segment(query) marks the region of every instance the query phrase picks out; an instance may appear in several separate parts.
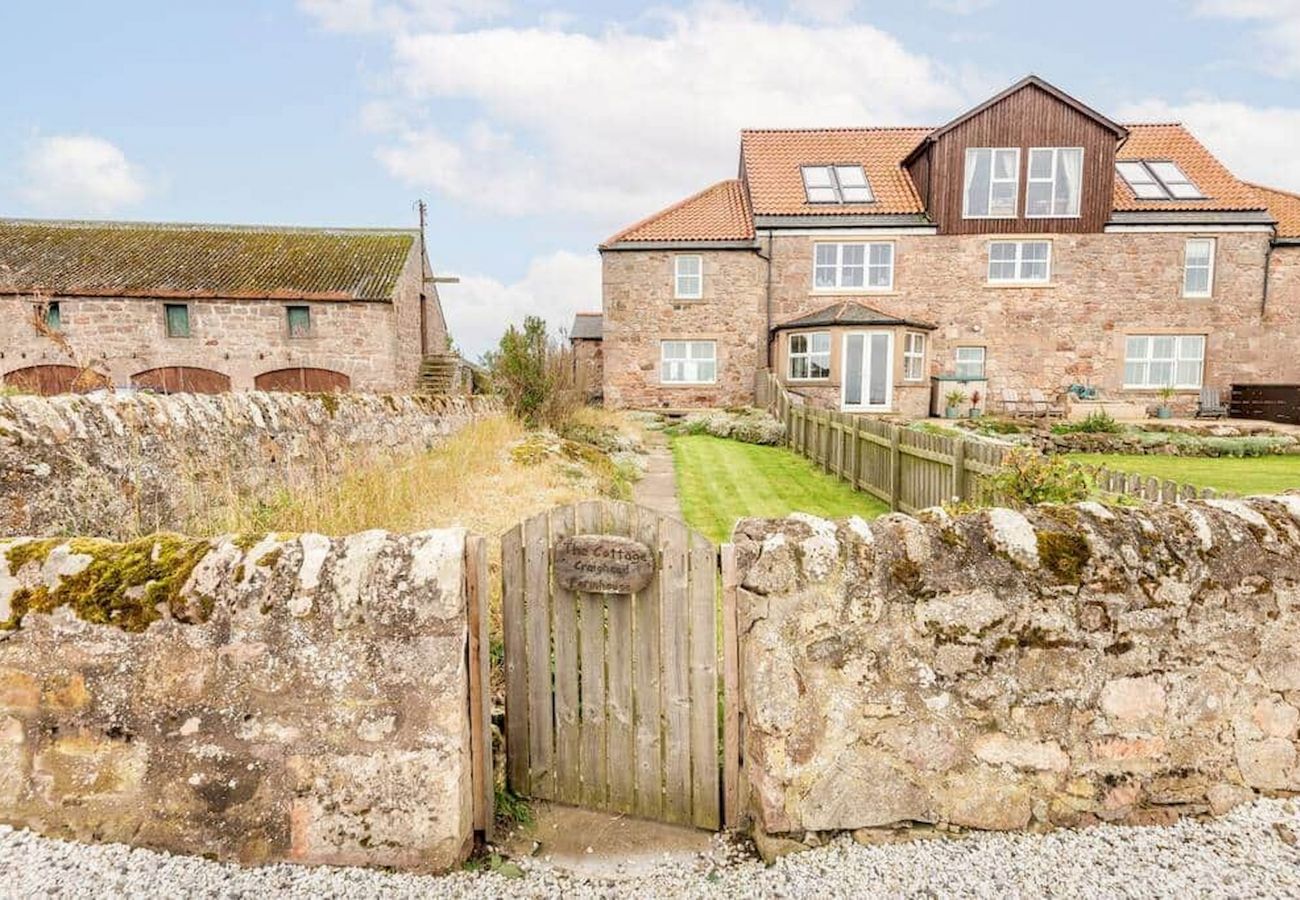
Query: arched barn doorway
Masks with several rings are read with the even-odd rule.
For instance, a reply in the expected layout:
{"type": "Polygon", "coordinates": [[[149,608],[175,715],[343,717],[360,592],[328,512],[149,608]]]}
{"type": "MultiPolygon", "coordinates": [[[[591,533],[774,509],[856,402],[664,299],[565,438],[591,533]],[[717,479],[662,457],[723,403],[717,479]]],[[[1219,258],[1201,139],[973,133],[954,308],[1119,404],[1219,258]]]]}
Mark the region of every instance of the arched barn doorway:
{"type": "Polygon", "coordinates": [[[51,365],[31,366],[10,371],[0,377],[0,382],[24,392],[33,393],[47,396],[74,392],[83,393],[107,386],[106,378],[98,372],[69,365],[51,365]]]}
{"type": "Polygon", "coordinates": [[[228,392],[231,387],[231,381],[228,375],[212,370],[194,367],[174,366],[155,368],[137,373],[131,377],[131,383],[137,387],[165,394],[184,393],[209,394],[228,392]]]}
{"type": "Polygon", "coordinates": [[[326,369],[303,367],[297,367],[271,371],[255,376],[255,389],[267,391],[306,392],[338,392],[350,390],[350,378],[342,373],[326,369]]]}

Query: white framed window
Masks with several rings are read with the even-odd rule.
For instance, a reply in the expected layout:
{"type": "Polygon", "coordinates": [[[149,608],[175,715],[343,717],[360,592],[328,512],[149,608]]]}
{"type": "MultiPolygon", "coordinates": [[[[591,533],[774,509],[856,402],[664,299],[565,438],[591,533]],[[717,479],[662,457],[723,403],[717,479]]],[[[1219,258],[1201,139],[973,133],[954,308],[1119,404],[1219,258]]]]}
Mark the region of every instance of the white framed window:
{"type": "Polygon", "coordinates": [[[1166,387],[1197,389],[1201,387],[1203,378],[1205,339],[1204,335],[1131,335],[1126,337],[1125,352],[1124,386],[1133,389],[1156,389],[1166,387]]]}
{"type": "Polygon", "coordinates": [[[849,289],[880,290],[891,290],[893,285],[894,245],[888,241],[867,243],[818,243],[814,245],[814,273],[813,286],[815,290],[829,291],[849,289]]]}
{"type": "Polygon", "coordinates": [[[989,246],[988,281],[994,284],[1046,284],[1050,279],[1051,241],[992,241],[989,246]]]}
{"type": "Polygon", "coordinates": [[[716,343],[712,341],[674,340],[663,340],[661,344],[661,382],[667,384],[711,384],[716,382],[717,369],[716,358],[716,343]]]}
{"type": "Polygon", "coordinates": [[[1029,218],[1074,218],[1080,216],[1081,202],[1081,184],[1083,169],[1083,148],[1079,147],[1030,148],[1026,193],[1025,215],[1029,218]]]}
{"type": "Polygon", "coordinates": [[[801,169],[807,202],[812,203],[872,203],[875,199],[863,166],[856,164],[834,165],[803,165],[801,169]]]}
{"type": "Polygon", "coordinates": [[[1205,199],[1205,195],[1177,164],[1168,160],[1128,160],[1116,162],[1116,169],[1138,199],[1164,200],[1179,199],[1205,199]]]}
{"type": "Polygon", "coordinates": [[[674,260],[674,299],[701,299],[703,294],[702,287],[703,276],[702,271],[702,255],[675,255],[674,260]]]}
{"type": "Polygon", "coordinates": [[[830,378],[830,356],[831,338],[829,332],[810,332],[789,335],[789,378],[793,380],[821,380],[830,378]]]}
{"type": "Polygon", "coordinates": [[[985,364],[986,352],[984,347],[975,346],[955,347],[954,366],[954,374],[962,378],[979,379],[985,377],[985,364]]]}
{"type": "Polygon", "coordinates": [[[1216,241],[1211,238],[1195,238],[1185,241],[1183,296],[1190,298],[1207,298],[1212,296],[1216,241]]]}
{"type": "Polygon", "coordinates": [[[974,147],[966,149],[964,184],[963,218],[1015,218],[1018,199],[1020,148],[999,148],[974,147]]]}
{"type": "Polygon", "coordinates": [[[903,365],[903,377],[905,381],[924,381],[925,334],[918,332],[907,332],[904,336],[903,365]]]}

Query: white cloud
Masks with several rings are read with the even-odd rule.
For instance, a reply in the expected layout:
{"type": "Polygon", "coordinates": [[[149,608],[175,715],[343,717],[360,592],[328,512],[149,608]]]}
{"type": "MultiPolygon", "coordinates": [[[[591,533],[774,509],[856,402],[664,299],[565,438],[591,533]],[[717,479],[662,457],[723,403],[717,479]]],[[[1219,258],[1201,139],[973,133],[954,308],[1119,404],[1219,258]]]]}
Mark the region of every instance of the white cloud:
{"type": "Polygon", "coordinates": [[[107,140],[89,135],[48,136],[36,140],[28,147],[20,164],[19,196],[43,213],[65,215],[106,215],[139,202],[146,196],[147,188],[142,172],[127,159],[122,150],[107,140]]]}
{"type": "Polygon", "coordinates": [[[601,307],[601,263],[597,253],[581,254],[562,251],[534,258],[522,279],[508,284],[486,275],[463,275],[459,284],[447,284],[439,287],[439,295],[455,341],[467,358],[476,359],[485,351],[494,348],[508,325],[519,325],[527,315],[542,316],[553,334],[571,326],[574,314],[579,311],[598,311],[601,307]]]}
{"type": "Polygon", "coordinates": [[[819,22],[832,23],[839,23],[847,20],[856,12],[858,5],[858,0],[790,0],[788,5],[791,13],[800,16],[805,16],[819,22]]]}
{"type": "Polygon", "coordinates": [[[1257,38],[1265,49],[1258,59],[1259,66],[1267,71],[1293,76],[1300,75],[1300,0],[1200,0],[1195,9],[1196,13],[1203,16],[1225,18],[1256,23],[1258,27],[1257,38]]]}
{"type": "Polygon", "coordinates": [[[1239,177],[1288,190],[1300,190],[1300,155],[1296,151],[1296,142],[1300,132],[1300,108],[1284,107],[1257,107],[1233,101],[1205,99],[1176,104],[1153,99],[1120,107],[1119,114],[1123,121],[1181,121],[1239,177]]]}
{"type": "Polygon", "coordinates": [[[352,32],[430,28],[440,30],[450,29],[465,21],[486,21],[505,15],[511,10],[509,0],[299,0],[299,8],[319,21],[323,27],[333,31],[352,32]]]}
{"type": "Polygon", "coordinates": [[[578,213],[608,231],[735,172],[738,130],[746,126],[806,126],[863,123],[927,123],[944,119],[973,96],[954,77],[876,28],[861,24],[830,26],[767,18],[759,11],[730,3],[711,3],[685,11],[654,13],[649,31],[614,26],[592,35],[555,26],[486,28],[460,33],[399,31],[393,35],[395,94],[383,98],[386,111],[403,110],[404,124],[372,113],[368,121],[387,124],[378,158],[399,179],[494,211],[578,213]],[[434,104],[468,102],[476,113],[474,123],[460,128],[433,114],[434,104]]]}

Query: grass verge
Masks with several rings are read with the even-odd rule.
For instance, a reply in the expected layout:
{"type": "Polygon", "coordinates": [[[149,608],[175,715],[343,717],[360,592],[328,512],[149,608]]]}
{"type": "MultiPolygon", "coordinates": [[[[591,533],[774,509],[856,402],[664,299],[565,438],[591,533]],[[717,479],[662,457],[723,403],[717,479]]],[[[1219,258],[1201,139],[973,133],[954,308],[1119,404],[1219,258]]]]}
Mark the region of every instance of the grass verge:
{"type": "Polygon", "coordinates": [[[1243,495],[1273,493],[1300,488],[1300,455],[1267,456],[1255,458],[1205,457],[1111,454],[1069,454],[1068,459],[1090,466],[1104,466],[1113,470],[1161,478],[1243,495]]]}
{"type": "Polygon", "coordinates": [[[872,496],[854,491],[845,483],[816,469],[811,462],[785,448],[750,444],[704,435],[685,435],[670,439],[683,514],[688,524],[715,541],[727,541],[737,520],[746,517],[781,517],[796,511],[829,518],[841,518],[856,514],[869,519],[888,512],[887,506],[872,496]]]}

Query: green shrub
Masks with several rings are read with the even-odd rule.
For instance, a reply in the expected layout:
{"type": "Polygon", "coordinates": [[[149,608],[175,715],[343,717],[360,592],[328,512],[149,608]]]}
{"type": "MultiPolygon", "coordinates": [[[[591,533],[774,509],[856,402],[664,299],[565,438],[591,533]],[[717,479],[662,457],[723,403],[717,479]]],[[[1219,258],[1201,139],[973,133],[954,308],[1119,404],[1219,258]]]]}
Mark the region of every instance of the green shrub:
{"type": "Polygon", "coordinates": [[[530,428],[545,425],[557,426],[567,420],[580,404],[579,394],[575,387],[571,351],[560,341],[550,339],[545,321],[535,316],[527,316],[521,330],[511,325],[501,339],[497,350],[485,354],[484,362],[489,370],[491,385],[503,398],[508,408],[530,428]]]}
{"type": "Polygon", "coordinates": [[[983,418],[976,421],[972,428],[979,433],[995,435],[1008,435],[1025,433],[1024,427],[1014,422],[999,419],[983,418]]]}
{"type": "Polygon", "coordinates": [[[1091,476],[1080,466],[1060,456],[1045,456],[1027,448],[1016,448],[1006,452],[1001,470],[990,479],[990,485],[999,503],[1020,507],[1046,503],[1070,503],[1086,500],[1093,494],[1094,486],[1091,476]]]}
{"type": "Polygon", "coordinates": [[[1052,426],[1052,432],[1056,434],[1083,433],[1102,433],[1115,434],[1122,433],[1125,429],[1117,420],[1103,409],[1095,411],[1079,422],[1063,422],[1052,426]]]}

